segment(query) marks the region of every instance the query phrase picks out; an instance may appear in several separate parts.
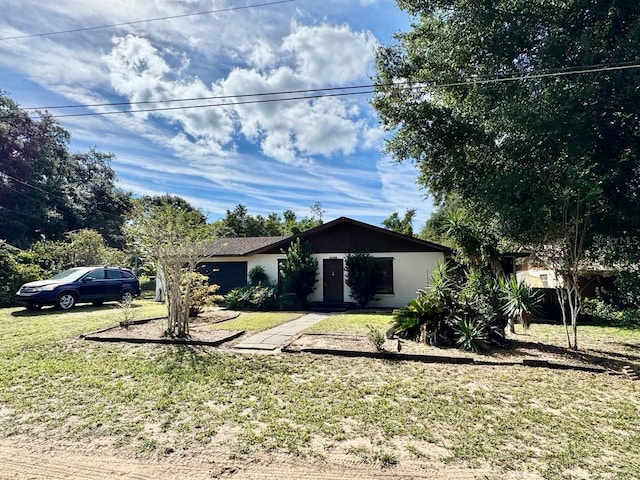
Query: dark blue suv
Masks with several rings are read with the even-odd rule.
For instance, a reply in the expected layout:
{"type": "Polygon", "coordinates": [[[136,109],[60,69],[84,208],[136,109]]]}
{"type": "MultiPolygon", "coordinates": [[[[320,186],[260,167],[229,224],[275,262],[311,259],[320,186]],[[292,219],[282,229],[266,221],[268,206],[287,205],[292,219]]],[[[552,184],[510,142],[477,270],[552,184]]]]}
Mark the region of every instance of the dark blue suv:
{"type": "Polygon", "coordinates": [[[57,308],[67,310],[73,307],[76,303],[87,302],[99,305],[106,301],[130,301],[140,294],[140,286],[138,278],[128,269],[107,267],[97,267],[76,267],[64,271],[47,280],[35,281],[23,285],[16,294],[16,301],[30,309],[38,309],[44,305],[53,305],[57,308]]]}

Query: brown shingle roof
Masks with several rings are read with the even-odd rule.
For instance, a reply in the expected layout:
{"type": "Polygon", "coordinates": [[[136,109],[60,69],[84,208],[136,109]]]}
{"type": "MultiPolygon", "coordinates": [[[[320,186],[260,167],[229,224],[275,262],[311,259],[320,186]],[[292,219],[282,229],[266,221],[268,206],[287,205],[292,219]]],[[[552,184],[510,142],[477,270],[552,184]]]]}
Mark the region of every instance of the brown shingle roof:
{"type": "Polygon", "coordinates": [[[250,237],[228,238],[217,238],[212,240],[205,248],[205,256],[242,256],[289,238],[291,238],[286,236],[275,236],[271,237],[250,237]]]}

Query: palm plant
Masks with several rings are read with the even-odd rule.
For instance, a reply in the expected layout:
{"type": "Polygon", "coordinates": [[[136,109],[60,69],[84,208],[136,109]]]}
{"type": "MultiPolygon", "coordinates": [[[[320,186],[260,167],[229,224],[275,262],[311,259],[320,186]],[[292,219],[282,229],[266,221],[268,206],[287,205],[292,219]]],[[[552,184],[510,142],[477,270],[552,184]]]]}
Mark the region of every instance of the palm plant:
{"type": "Polygon", "coordinates": [[[512,276],[507,280],[500,278],[500,286],[504,303],[502,307],[504,313],[509,320],[510,331],[514,334],[515,330],[514,324],[516,320],[522,323],[524,329],[528,329],[534,316],[538,314],[538,306],[541,299],[540,294],[523,282],[519,282],[515,276],[512,276]]]}

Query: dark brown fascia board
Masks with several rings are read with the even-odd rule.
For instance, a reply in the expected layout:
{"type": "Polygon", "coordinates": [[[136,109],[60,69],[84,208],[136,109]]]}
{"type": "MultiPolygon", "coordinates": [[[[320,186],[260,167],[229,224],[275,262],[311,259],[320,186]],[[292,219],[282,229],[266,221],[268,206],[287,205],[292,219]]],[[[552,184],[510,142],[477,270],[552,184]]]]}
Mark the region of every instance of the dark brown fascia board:
{"type": "Polygon", "coordinates": [[[308,237],[343,223],[347,223],[365,228],[377,232],[386,234],[398,238],[411,241],[418,244],[429,247],[447,254],[451,253],[452,250],[448,247],[414,237],[398,233],[379,227],[352,219],[345,217],[340,217],[334,220],[305,231],[269,245],[255,250],[251,252],[247,252],[246,255],[258,254],[274,248],[287,246],[298,237],[302,240],[308,237]]]}

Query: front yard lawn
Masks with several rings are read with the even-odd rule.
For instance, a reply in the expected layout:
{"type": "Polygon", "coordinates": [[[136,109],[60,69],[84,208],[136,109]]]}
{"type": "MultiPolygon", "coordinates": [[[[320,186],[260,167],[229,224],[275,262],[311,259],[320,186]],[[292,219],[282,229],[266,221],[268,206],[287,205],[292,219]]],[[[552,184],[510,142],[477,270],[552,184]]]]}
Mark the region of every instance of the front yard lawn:
{"type": "Polygon", "coordinates": [[[300,317],[304,314],[303,313],[289,312],[241,312],[237,318],[230,320],[221,322],[210,326],[211,329],[238,330],[245,330],[251,332],[261,331],[272,328],[300,317]]]}
{"type": "Polygon", "coordinates": [[[389,313],[376,313],[372,314],[352,313],[345,313],[343,314],[334,314],[329,316],[325,319],[306,330],[305,333],[339,334],[362,335],[366,335],[368,331],[367,324],[384,332],[390,328],[393,316],[389,313]]]}
{"type": "MultiPolygon", "coordinates": [[[[76,334],[114,324],[115,312],[105,307],[81,309],[58,315],[13,316],[14,309],[0,310],[0,436],[28,446],[30,441],[62,446],[82,445],[91,449],[116,448],[124,455],[233,458],[239,461],[270,461],[273,455],[295,456],[300,461],[360,461],[391,469],[414,464],[423,473],[432,465],[454,465],[483,469],[482,479],[520,478],[569,479],[587,478],[640,479],[640,383],[602,374],[509,366],[449,365],[304,355],[251,355],[225,354],[211,348],[176,346],[103,344],[81,341],[76,334]]],[[[583,343],[636,362],[640,359],[640,334],[636,331],[583,327],[583,343]]],[[[529,339],[563,338],[559,326],[534,326],[527,335],[529,339]]],[[[354,317],[347,319],[354,324],[386,323],[382,316],[354,317]]],[[[143,304],[139,312],[155,312],[156,306],[143,304]]]]}

